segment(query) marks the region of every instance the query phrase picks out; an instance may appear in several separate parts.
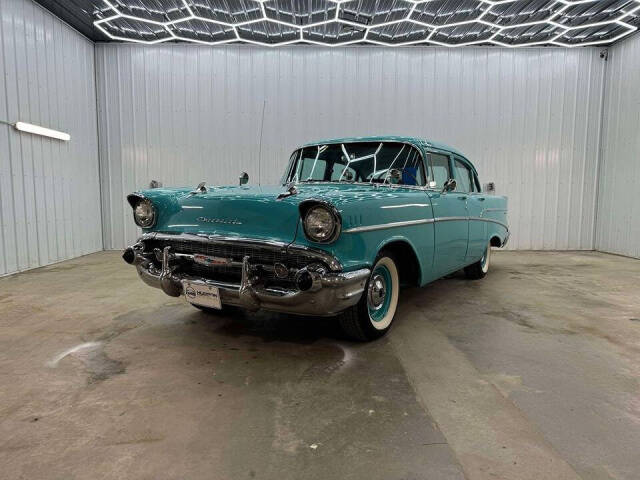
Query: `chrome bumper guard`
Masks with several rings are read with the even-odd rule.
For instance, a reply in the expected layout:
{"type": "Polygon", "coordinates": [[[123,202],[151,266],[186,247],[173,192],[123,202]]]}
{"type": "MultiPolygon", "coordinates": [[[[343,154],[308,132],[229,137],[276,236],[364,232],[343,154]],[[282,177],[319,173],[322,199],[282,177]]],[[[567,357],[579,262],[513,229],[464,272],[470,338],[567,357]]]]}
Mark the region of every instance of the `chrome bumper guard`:
{"type": "Polygon", "coordinates": [[[310,287],[305,290],[296,289],[266,288],[260,285],[260,278],[254,274],[249,256],[243,258],[241,284],[221,282],[174,272],[171,262],[173,255],[170,251],[170,247],[165,247],[162,253],[162,266],[159,270],[152,261],[143,255],[143,245],[139,243],[125,250],[123,257],[126,262],[135,266],[141,279],[149,286],[162,289],[167,295],[178,297],[184,294],[184,281],[193,283],[218,287],[222,305],[232,305],[255,311],[259,309],[300,315],[333,316],[356,304],[363,294],[370,270],[365,268],[349,272],[331,272],[321,269],[299,269],[298,273],[304,272],[310,280],[310,287]]]}

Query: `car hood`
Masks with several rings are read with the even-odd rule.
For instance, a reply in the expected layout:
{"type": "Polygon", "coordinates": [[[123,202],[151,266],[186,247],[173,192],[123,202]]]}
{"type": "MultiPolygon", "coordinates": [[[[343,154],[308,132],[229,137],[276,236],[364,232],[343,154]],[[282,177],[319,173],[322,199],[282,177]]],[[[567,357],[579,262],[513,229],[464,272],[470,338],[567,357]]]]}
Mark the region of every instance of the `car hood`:
{"type": "Polygon", "coordinates": [[[310,199],[323,200],[332,204],[342,213],[346,228],[352,221],[350,213],[364,208],[364,204],[384,198],[387,202],[395,195],[387,189],[375,188],[371,185],[337,184],[302,184],[296,186],[298,193],[278,199],[278,195],[286,192],[286,187],[279,186],[211,186],[207,192],[191,194],[192,188],[160,188],[139,192],[153,202],[158,216],[153,228],[144,230],[172,233],[194,233],[257,238],[289,242],[295,240],[299,219],[299,205],[302,201],[310,199]]]}

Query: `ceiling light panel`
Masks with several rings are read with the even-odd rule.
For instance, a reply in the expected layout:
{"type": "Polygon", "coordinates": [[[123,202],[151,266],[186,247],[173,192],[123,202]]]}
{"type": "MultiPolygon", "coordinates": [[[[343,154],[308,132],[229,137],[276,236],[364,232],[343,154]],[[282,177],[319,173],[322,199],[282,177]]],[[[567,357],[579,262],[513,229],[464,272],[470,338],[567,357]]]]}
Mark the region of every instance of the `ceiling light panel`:
{"type": "Polygon", "coordinates": [[[507,28],[502,29],[492,40],[504,46],[515,47],[522,45],[538,45],[545,44],[553,40],[566,31],[560,27],[545,23],[536,24],[507,28]]]}
{"type": "Polygon", "coordinates": [[[96,23],[96,26],[102,30],[105,34],[114,39],[119,40],[153,44],[169,40],[173,37],[167,28],[163,25],[143,20],[126,17],[117,17],[101,23],[96,23]]]}
{"type": "Polygon", "coordinates": [[[353,22],[363,26],[374,26],[396,21],[407,19],[415,4],[402,0],[354,0],[341,3],[339,16],[341,19],[353,22]]]}
{"type": "Polygon", "coordinates": [[[630,12],[633,8],[638,6],[638,2],[630,0],[598,0],[598,1],[582,3],[573,5],[563,10],[554,20],[556,22],[564,26],[571,27],[577,27],[604,22],[612,22],[620,19],[630,12]]]}
{"type": "Polygon", "coordinates": [[[567,46],[577,46],[587,44],[597,44],[605,42],[610,43],[627,35],[632,31],[630,26],[623,24],[607,23],[601,25],[591,26],[570,30],[557,39],[557,44],[567,46]]]}
{"type": "Polygon", "coordinates": [[[425,43],[429,36],[433,31],[433,29],[417,23],[406,21],[396,23],[370,29],[367,36],[367,40],[387,45],[408,45],[412,44],[425,43]]]}
{"type": "Polygon", "coordinates": [[[568,47],[611,44],[636,31],[640,25],[640,0],[92,0],[94,4],[94,24],[111,39],[144,43],[178,41],[210,44],[247,43],[277,46],[299,43],[333,46],[357,44],[377,44],[393,46],[416,45],[442,45],[451,47],[481,44],[512,47],[551,45],[568,47]]]}
{"type": "Polygon", "coordinates": [[[263,3],[264,11],[267,18],[273,20],[290,24],[298,27],[330,21],[335,19],[338,6],[336,3],[325,0],[270,0],[263,3]]]}
{"type": "Polygon", "coordinates": [[[479,22],[466,23],[461,25],[451,26],[434,30],[433,34],[429,38],[429,40],[446,46],[471,45],[486,42],[496,35],[501,30],[497,27],[479,22]]]}
{"type": "Polygon", "coordinates": [[[335,46],[355,43],[364,40],[367,29],[360,25],[355,25],[341,21],[333,21],[326,23],[303,29],[303,39],[312,42],[320,43],[335,46]]]}
{"type": "Polygon", "coordinates": [[[298,28],[267,20],[260,21],[246,24],[236,27],[239,39],[243,40],[249,43],[259,43],[271,46],[286,44],[299,40],[300,36],[300,32],[298,28]]]}
{"type": "Polygon", "coordinates": [[[191,19],[171,24],[167,27],[170,33],[178,39],[185,41],[192,41],[198,43],[210,44],[228,41],[237,40],[236,32],[231,26],[200,20],[191,19]]]}
{"type": "Polygon", "coordinates": [[[122,14],[127,15],[144,20],[155,22],[164,22],[182,19],[190,16],[187,6],[183,0],[111,0],[111,2],[122,14]]]}
{"type": "Polygon", "coordinates": [[[489,12],[484,17],[485,20],[501,27],[511,27],[524,24],[529,24],[547,21],[567,6],[559,1],[551,0],[536,0],[532,1],[528,0],[520,0],[493,6],[489,12]]]}
{"type": "Polygon", "coordinates": [[[260,3],[253,0],[187,0],[186,3],[193,17],[201,19],[204,21],[212,21],[230,25],[260,20],[264,18],[262,9],[260,3]]]}
{"type": "Polygon", "coordinates": [[[411,18],[436,28],[441,27],[473,22],[483,17],[490,10],[491,5],[482,1],[470,0],[455,1],[449,0],[443,1],[440,0],[436,1],[430,1],[418,4],[412,13],[411,18]]]}

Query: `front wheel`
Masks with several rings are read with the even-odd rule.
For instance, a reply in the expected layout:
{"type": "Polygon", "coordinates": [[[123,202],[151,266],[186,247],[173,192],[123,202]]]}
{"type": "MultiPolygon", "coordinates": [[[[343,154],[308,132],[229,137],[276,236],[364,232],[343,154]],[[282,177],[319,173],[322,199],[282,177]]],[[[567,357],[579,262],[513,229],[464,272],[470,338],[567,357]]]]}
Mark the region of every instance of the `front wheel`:
{"type": "Polygon", "coordinates": [[[491,243],[489,242],[486,247],[485,251],[482,258],[477,262],[467,267],[465,267],[464,271],[468,279],[480,279],[485,277],[488,272],[491,256],[491,243]]]}
{"type": "Polygon", "coordinates": [[[340,325],[346,335],[355,340],[362,341],[371,341],[381,337],[389,330],[394,319],[399,295],[399,275],[396,261],[390,253],[382,252],[376,261],[359,302],[341,314],[339,318],[340,325]]]}

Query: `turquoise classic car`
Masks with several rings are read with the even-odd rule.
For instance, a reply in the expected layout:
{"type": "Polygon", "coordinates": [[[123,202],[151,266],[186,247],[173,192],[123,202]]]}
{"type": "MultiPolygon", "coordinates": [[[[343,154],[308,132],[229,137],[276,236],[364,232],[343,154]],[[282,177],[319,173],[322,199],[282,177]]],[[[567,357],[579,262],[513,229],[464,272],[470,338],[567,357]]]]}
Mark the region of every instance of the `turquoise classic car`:
{"type": "Polygon", "coordinates": [[[311,316],[337,316],[345,332],[352,338],[363,341],[376,339],[389,331],[395,315],[401,286],[422,286],[462,268],[471,279],[484,278],[490,265],[491,247],[503,247],[508,239],[507,198],[483,192],[474,166],[461,152],[441,144],[411,137],[369,137],[328,140],[304,145],[292,153],[279,186],[249,186],[246,172],[240,176],[240,186],[209,186],[202,182],[197,188],[153,188],[128,195],[136,224],[142,228],[142,237],[122,254],[126,262],[135,265],[142,280],[172,296],[184,295],[187,301],[204,311],[215,312],[230,306],[311,316]]]}

